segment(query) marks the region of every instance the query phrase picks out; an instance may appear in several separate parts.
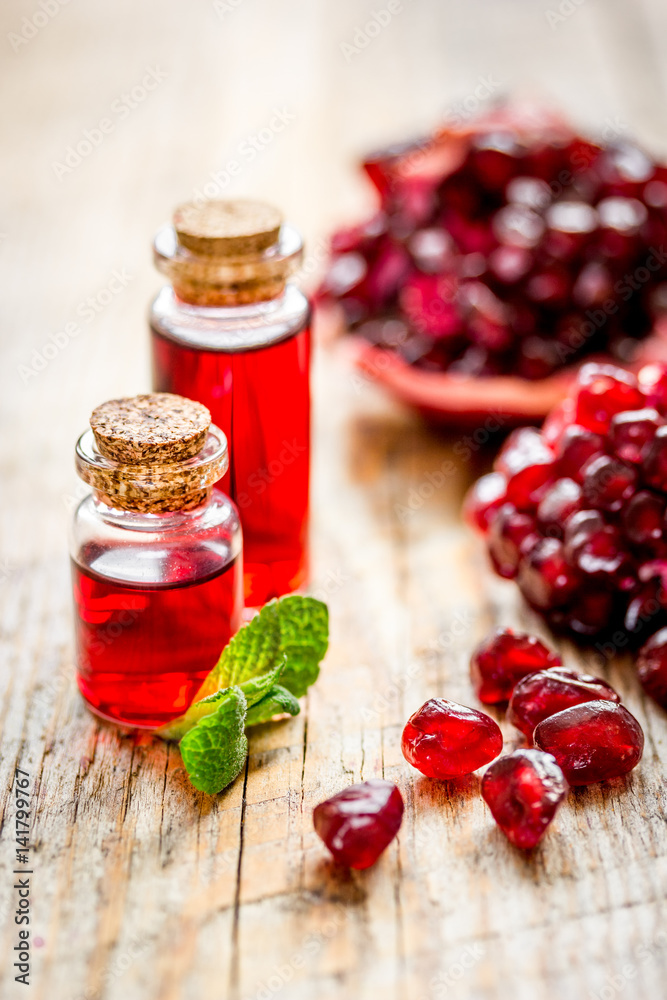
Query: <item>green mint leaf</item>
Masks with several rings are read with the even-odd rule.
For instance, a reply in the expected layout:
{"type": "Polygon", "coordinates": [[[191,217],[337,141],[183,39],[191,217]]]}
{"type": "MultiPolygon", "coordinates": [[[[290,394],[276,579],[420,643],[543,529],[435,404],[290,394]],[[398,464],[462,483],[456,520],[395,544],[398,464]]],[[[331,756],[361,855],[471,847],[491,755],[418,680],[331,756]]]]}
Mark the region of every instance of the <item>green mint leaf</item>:
{"type": "Polygon", "coordinates": [[[298,698],[304,695],[311,684],[315,682],[319,674],[319,665],[328,648],[328,609],[326,604],[313,598],[293,595],[284,598],[278,602],[280,635],[280,647],[287,657],[287,664],[280,678],[281,685],[290,691],[298,698]]]}
{"type": "Polygon", "coordinates": [[[286,659],[283,653],[277,666],[272,670],[259,676],[251,678],[239,684],[240,688],[243,692],[249,708],[262,700],[276,683],[283,672],[286,663],[286,659]]]}
{"type": "Polygon", "coordinates": [[[206,679],[195,697],[196,702],[220,690],[242,682],[275,668],[281,656],[280,645],[280,631],[277,601],[268,604],[246,625],[237,632],[222,652],[218,662],[206,679]]]}
{"type": "Polygon", "coordinates": [[[262,699],[249,709],[246,718],[246,728],[270,721],[274,716],[284,714],[297,715],[300,711],[300,704],[293,694],[280,685],[275,684],[262,699]]]}
{"type": "Polygon", "coordinates": [[[221,791],[241,772],[247,756],[248,741],[244,731],[246,716],[246,698],[239,687],[231,687],[217,695],[215,711],[204,716],[182,738],[179,745],[184,764],[192,783],[198,790],[211,794],[221,791]]]}

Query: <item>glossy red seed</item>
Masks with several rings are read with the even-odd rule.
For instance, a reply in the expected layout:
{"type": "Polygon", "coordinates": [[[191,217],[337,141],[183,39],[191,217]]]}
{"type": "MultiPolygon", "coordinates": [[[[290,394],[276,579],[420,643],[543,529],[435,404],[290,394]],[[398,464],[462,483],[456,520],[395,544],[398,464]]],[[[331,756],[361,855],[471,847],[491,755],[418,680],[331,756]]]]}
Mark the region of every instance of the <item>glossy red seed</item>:
{"type": "Polygon", "coordinates": [[[553,452],[544,443],[539,432],[532,428],[521,428],[510,435],[501,452],[497,461],[497,470],[503,474],[507,481],[507,499],[515,505],[519,510],[532,511],[539,500],[541,491],[554,475],[555,467],[555,458],[553,452]]]}
{"type": "Polygon", "coordinates": [[[497,629],[482,642],[473,653],[470,664],[471,679],[477,695],[483,703],[494,704],[508,701],[516,684],[529,674],[562,664],[560,658],[554,653],[537,637],[522,633],[516,633],[511,629],[497,629]]]}
{"type": "Polygon", "coordinates": [[[444,780],[468,774],[495,758],[502,749],[502,737],[500,729],[493,719],[483,713],[443,699],[429,699],[408,721],[402,733],[402,752],[408,762],[428,777],[444,780]]]}
{"type": "Polygon", "coordinates": [[[623,511],[623,525],[626,536],[632,543],[643,546],[648,546],[660,542],[665,532],[665,515],[666,507],[665,498],[647,490],[642,490],[632,497],[623,511]]]}
{"type": "Polygon", "coordinates": [[[536,727],[533,738],[537,747],[553,755],[570,785],[583,785],[621,776],[633,769],[640,761],[643,753],[644,737],[640,724],[624,706],[610,701],[599,700],[573,706],[545,719],[536,727]]]}
{"type": "Polygon", "coordinates": [[[543,537],[527,552],[522,552],[517,574],[517,581],[520,589],[529,604],[538,609],[545,610],[562,606],[568,603],[581,580],[577,571],[567,560],[562,543],[559,539],[551,537],[543,537]]]}
{"type": "Polygon", "coordinates": [[[581,482],[583,478],[582,468],[591,458],[599,456],[605,449],[605,438],[575,423],[565,428],[556,446],[556,455],[559,475],[581,482]]]}
{"type": "Polygon", "coordinates": [[[356,869],[365,869],[372,865],[396,835],[401,825],[404,808],[402,796],[396,785],[386,780],[373,779],[345,789],[316,806],[313,813],[314,828],[338,863],[356,869]]]}
{"type": "Polygon", "coordinates": [[[632,466],[608,455],[603,455],[592,459],[584,466],[582,487],[583,499],[586,506],[614,512],[619,511],[636,490],[637,480],[637,472],[632,466]]]}
{"type": "Polygon", "coordinates": [[[522,546],[532,540],[537,541],[536,526],[535,520],[531,515],[520,512],[511,504],[503,504],[491,519],[487,538],[490,558],[497,573],[504,578],[514,578],[519,563],[522,546]]]}
{"type": "Polygon", "coordinates": [[[508,708],[507,719],[530,739],[537,725],[546,718],[572,706],[594,700],[620,701],[618,694],[603,680],[592,675],[584,674],[561,667],[556,667],[529,675],[521,680],[514,689],[508,708]]]}
{"type": "Polygon", "coordinates": [[[662,628],[647,640],[641,649],[637,661],[637,668],[640,681],[644,689],[658,704],[667,710],[667,628],[662,628]]]}
{"type": "Polygon", "coordinates": [[[493,472],[483,476],[472,486],[467,495],[464,504],[464,515],[468,523],[472,526],[483,531],[487,530],[491,521],[506,499],[506,481],[500,473],[493,472]]]}
{"type": "Polygon", "coordinates": [[[658,428],[663,423],[658,411],[652,408],[646,408],[641,410],[631,411],[625,411],[614,415],[611,422],[609,435],[613,452],[622,460],[633,463],[640,463],[646,454],[658,428]]]}
{"type": "Polygon", "coordinates": [[[552,756],[534,749],[522,749],[500,758],[490,765],[482,779],[482,796],[489,807],[497,824],[513,845],[522,849],[530,849],[536,846],[545,834],[568,790],[568,786],[562,771],[552,756]]]}
{"type": "Polygon", "coordinates": [[[562,537],[564,521],[581,507],[582,489],[573,479],[563,478],[555,481],[545,492],[537,508],[537,522],[543,534],[558,537],[562,537]]]}
{"type": "Polygon", "coordinates": [[[656,409],[662,414],[667,414],[667,368],[660,364],[651,364],[643,367],[638,374],[638,383],[646,398],[647,405],[656,409]]]}
{"type": "Polygon", "coordinates": [[[646,482],[663,493],[667,493],[667,426],[663,426],[658,429],[645,457],[643,463],[643,474],[646,482]]]}
{"type": "Polygon", "coordinates": [[[591,363],[583,366],[579,376],[580,387],[576,403],[576,422],[595,433],[605,434],[614,415],[623,411],[641,409],[645,404],[645,397],[639,388],[635,377],[622,369],[611,366],[591,363]]]}

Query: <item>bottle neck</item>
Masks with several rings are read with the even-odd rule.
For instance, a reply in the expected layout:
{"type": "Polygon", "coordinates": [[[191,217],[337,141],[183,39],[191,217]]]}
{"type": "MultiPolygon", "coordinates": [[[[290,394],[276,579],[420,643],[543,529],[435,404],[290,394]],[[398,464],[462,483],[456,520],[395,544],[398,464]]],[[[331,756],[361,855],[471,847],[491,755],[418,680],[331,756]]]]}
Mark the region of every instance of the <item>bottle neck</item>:
{"type": "Polygon", "coordinates": [[[192,499],[192,507],[188,504],[177,510],[159,512],[137,511],[111,506],[103,494],[96,490],[92,490],[92,501],[95,512],[104,521],[115,526],[133,530],[155,532],[182,531],[192,527],[206,515],[212,499],[212,487],[192,499]]]}

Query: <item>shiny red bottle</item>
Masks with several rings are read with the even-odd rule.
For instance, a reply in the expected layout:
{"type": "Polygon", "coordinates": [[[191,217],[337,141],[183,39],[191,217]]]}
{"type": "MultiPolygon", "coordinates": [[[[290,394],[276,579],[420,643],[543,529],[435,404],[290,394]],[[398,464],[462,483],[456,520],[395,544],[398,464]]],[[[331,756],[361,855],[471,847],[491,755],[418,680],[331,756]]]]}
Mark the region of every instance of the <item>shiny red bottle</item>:
{"type": "Polygon", "coordinates": [[[303,586],[307,582],[310,445],[310,343],[308,299],[287,278],[302,256],[302,242],[295,230],[281,223],[279,213],[260,203],[234,201],[184,205],[175,212],[174,224],[163,227],[156,236],[154,247],[157,266],[172,279],[154,301],[151,312],[153,382],[155,390],[173,392],[203,402],[230,442],[231,466],[221,485],[239,507],[244,537],[245,604],[253,607],[303,586]]]}

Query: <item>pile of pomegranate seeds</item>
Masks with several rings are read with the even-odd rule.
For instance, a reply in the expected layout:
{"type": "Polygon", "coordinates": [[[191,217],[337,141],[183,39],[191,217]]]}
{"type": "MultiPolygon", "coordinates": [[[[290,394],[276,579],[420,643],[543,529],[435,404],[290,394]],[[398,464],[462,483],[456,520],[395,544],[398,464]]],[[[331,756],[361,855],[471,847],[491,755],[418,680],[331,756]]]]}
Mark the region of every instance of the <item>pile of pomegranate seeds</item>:
{"type": "Polygon", "coordinates": [[[316,806],[313,815],[315,830],[330,851],[337,863],[356,869],[364,869],[372,866],[396,835],[401,825],[404,808],[402,796],[396,785],[386,780],[374,779],[349,787],[316,806]]]}
{"type": "Polygon", "coordinates": [[[522,679],[514,688],[508,707],[507,716],[509,721],[530,740],[537,725],[545,719],[567,708],[590,701],[606,700],[619,703],[620,698],[614,689],[603,680],[592,675],[584,674],[561,667],[555,667],[530,674],[522,679]]]}
{"type": "Polygon", "coordinates": [[[530,849],[536,846],[544,835],[560,804],[567,794],[568,786],[561,769],[551,755],[535,749],[521,749],[500,758],[490,765],[483,777],[481,792],[497,824],[514,845],[523,849],[530,849]]]}
{"type": "Polygon", "coordinates": [[[515,580],[528,603],[547,618],[552,626],[586,637],[605,633],[621,647],[649,623],[652,632],[667,620],[667,597],[663,584],[667,579],[666,509],[667,505],[667,365],[653,364],[643,367],[637,376],[613,366],[591,363],[584,365],[568,398],[551,413],[541,431],[529,427],[516,430],[507,439],[495,463],[495,471],[479,481],[468,496],[465,508],[467,520],[484,533],[491,561],[498,575],[515,580]]]}
{"type": "Polygon", "coordinates": [[[667,275],[667,259],[660,247],[667,242],[667,170],[626,140],[605,147],[579,137],[560,120],[544,112],[533,116],[501,109],[461,130],[446,130],[424,141],[386,150],[365,160],[363,167],[380,195],[380,209],[368,222],[335,233],[331,241],[331,260],[318,296],[341,303],[347,323],[371,343],[394,349],[408,363],[424,369],[476,376],[512,374],[531,380],[542,379],[587,355],[603,353],[624,363],[633,359],[638,342],[647,335],[666,306],[662,283],[667,275]]]}
{"type": "Polygon", "coordinates": [[[494,704],[508,701],[517,682],[526,676],[561,664],[560,658],[546,647],[538,638],[525,634],[516,634],[510,629],[499,628],[480,644],[473,654],[471,660],[471,679],[478,697],[483,703],[494,704]]]}
{"type": "Polygon", "coordinates": [[[427,777],[445,780],[466,775],[494,759],[500,752],[503,744],[501,731],[495,721],[485,714],[450,701],[435,698],[428,701],[410,717],[402,733],[402,749],[405,759],[427,777]]]}
{"type": "Polygon", "coordinates": [[[658,704],[667,710],[667,628],[662,628],[647,640],[639,653],[637,661],[637,667],[639,679],[644,689],[658,704]]]}

